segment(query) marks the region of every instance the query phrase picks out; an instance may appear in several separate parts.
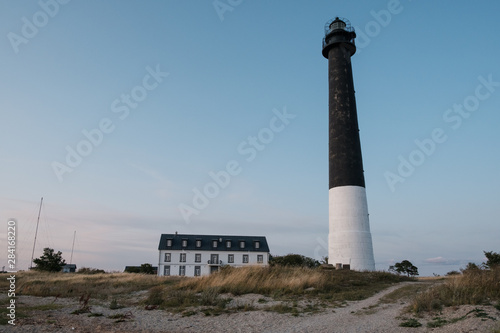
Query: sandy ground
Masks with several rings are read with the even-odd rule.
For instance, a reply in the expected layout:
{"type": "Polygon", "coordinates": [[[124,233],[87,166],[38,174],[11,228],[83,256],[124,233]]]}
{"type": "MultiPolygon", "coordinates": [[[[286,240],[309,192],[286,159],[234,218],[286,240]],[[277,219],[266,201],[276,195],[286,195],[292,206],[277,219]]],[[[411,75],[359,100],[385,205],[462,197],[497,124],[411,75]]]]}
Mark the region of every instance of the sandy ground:
{"type": "MultiPolygon", "coordinates": [[[[61,299],[21,296],[17,299],[19,307],[49,304],[60,304],[62,308],[53,310],[37,310],[30,312],[28,316],[16,319],[17,326],[8,325],[0,326],[0,332],[84,332],[88,333],[109,332],[230,332],[270,332],[274,333],[287,332],[386,332],[491,332],[495,329],[500,330],[500,311],[491,306],[466,306],[445,309],[442,313],[416,318],[423,326],[416,328],[403,328],[398,325],[411,316],[403,311],[409,300],[402,299],[390,304],[379,303],[380,298],[398,288],[409,283],[402,283],[391,287],[366,300],[349,303],[342,307],[325,309],[318,313],[295,316],[260,310],[254,311],[246,311],[216,316],[206,316],[202,313],[184,317],[161,310],[147,310],[142,307],[131,307],[114,310],[109,309],[109,305],[91,305],[91,313],[103,313],[101,317],[89,317],[87,313],[76,315],[70,313],[81,307],[76,299],[61,299]],[[429,328],[425,325],[437,316],[446,319],[458,318],[477,308],[484,310],[483,317],[477,317],[475,312],[469,313],[466,318],[439,328],[429,328]],[[125,321],[120,322],[107,316],[123,314],[125,321]]],[[[240,304],[249,303],[257,305],[260,295],[246,295],[232,301],[240,304]]]]}

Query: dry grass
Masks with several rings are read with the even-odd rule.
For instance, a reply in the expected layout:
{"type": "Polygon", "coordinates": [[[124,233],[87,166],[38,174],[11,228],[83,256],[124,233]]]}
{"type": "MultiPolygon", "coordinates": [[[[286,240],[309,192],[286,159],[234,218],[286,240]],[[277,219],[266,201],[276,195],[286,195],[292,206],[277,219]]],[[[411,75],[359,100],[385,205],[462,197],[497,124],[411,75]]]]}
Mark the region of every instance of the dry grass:
{"type": "Polygon", "coordinates": [[[407,278],[384,272],[327,271],[319,269],[286,267],[273,266],[264,268],[260,267],[230,268],[224,269],[219,273],[196,279],[187,279],[180,282],[177,288],[199,292],[212,288],[219,288],[221,293],[229,293],[236,295],[251,293],[260,294],[274,297],[292,295],[320,295],[340,301],[364,299],[385,288],[390,284],[407,280],[407,278]]]}
{"type": "MultiPolygon", "coordinates": [[[[84,275],[80,274],[48,273],[33,271],[19,272],[16,279],[17,293],[21,295],[68,297],[81,297],[90,295],[92,299],[110,301],[119,299],[122,305],[134,292],[148,291],[145,301],[136,300],[134,304],[140,302],[176,311],[181,311],[196,307],[216,309],[218,313],[229,310],[225,307],[232,297],[245,294],[260,294],[284,302],[303,299],[314,299],[325,306],[334,306],[349,301],[365,299],[395,283],[409,280],[408,278],[384,272],[358,272],[286,267],[264,267],[224,268],[218,273],[199,278],[161,277],[129,273],[115,273],[84,275]]],[[[0,289],[6,288],[5,283],[0,283],[0,289]]],[[[245,310],[254,309],[250,304],[245,310]]]]}
{"type": "MultiPolygon", "coordinates": [[[[147,275],[127,273],[116,273],[87,275],[60,273],[52,273],[32,271],[25,271],[16,274],[16,284],[17,294],[47,297],[47,296],[66,297],[79,297],[84,294],[90,294],[94,298],[106,300],[111,298],[116,295],[120,295],[129,294],[136,291],[147,290],[155,286],[167,283],[173,280],[179,280],[174,278],[164,278],[153,275],[147,275]]],[[[0,289],[3,289],[3,285],[0,285],[0,289]]]]}
{"type": "Polygon", "coordinates": [[[480,270],[466,271],[463,275],[455,276],[446,279],[444,283],[436,286],[418,295],[413,302],[410,309],[416,313],[424,311],[437,311],[447,306],[455,306],[468,304],[472,305],[487,304],[500,301],[500,267],[492,270],[480,270]]]}
{"type": "MultiPolygon", "coordinates": [[[[290,307],[287,302],[303,299],[314,299],[325,306],[336,306],[346,301],[361,300],[369,297],[395,283],[409,280],[408,278],[384,272],[370,272],[338,271],[304,268],[273,266],[275,267],[253,267],[233,268],[227,267],[215,274],[198,278],[188,278],[180,280],[178,284],[173,284],[169,286],[158,286],[150,290],[146,303],[152,304],[175,311],[182,311],[188,308],[206,305],[215,307],[222,311],[226,311],[227,296],[220,298],[221,294],[236,296],[247,294],[261,294],[287,304],[273,305],[269,310],[276,311],[290,311],[312,312],[306,307],[290,307]]],[[[244,310],[255,309],[251,306],[244,310]]]]}

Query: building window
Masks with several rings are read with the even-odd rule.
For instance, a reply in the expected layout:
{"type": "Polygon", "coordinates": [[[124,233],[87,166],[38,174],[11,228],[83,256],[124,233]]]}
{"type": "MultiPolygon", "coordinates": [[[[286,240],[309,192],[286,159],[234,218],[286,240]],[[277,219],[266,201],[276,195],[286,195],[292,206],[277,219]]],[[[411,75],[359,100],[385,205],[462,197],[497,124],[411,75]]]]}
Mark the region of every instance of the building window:
{"type": "Polygon", "coordinates": [[[247,255],[243,255],[243,259],[242,262],[244,263],[248,263],[249,261],[249,256],[247,255]]]}
{"type": "Polygon", "coordinates": [[[263,263],[263,255],[257,255],[257,263],[263,263]]]}
{"type": "Polygon", "coordinates": [[[172,239],[167,239],[167,247],[171,247],[172,245],[172,239]]]}
{"type": "Polygon", "coordinates": [[[195,266],[194,272],[194,276],[200,276],[201,274],[201,266],[195,266]]]}
{"type": "Polygon", "coordinates": [[[245,241],[240,241],[240,248],[245,248],[245,241]]]}
{"type": "Polygon", "coordinates": [[[231,241],[229,240],[227,241],[226,242],[226,247],[229,248],[231,247],[231,241]]]}
{"type": "Polygon", "coordinates": [[[182,242],[182,247],[187,247],[187,239],[183,239],[182,242]]]}
{"type": "Polygon", "coordinates": [[[234,263],[234,254],[228,254],[228,263],[234,263]]]}
{"type": "Polygon", "coordinates": [[[195,254],[195,262],[201,262],[201,254],[195,254]]]}
{"type": "Polygon", "coordinates": [[[180,262],[186,262],[186,253],[180,253],[180,262]]]}
{"type": "Polygon", "coordinates": [[[260,242],[259,241],[255,241],[255,249],[259,249],[260,247],[260,242]]]}
{"type": "Polygon", "coordinates": [[[166,262],[170,262],[171,260],[171,253],[165,253],[165,256],[164,261],[166,262]]]}
{"type": "Polygon", "coordinates": [[[214,248],[218,247],[217,246],[217,240],[213,240],[213,242],[212,243],[214,248]]]}
{"type": "Polygon", "coordinates": [[[199,248],[201,247],[201,240],[196,240],[196,247],[199,248]]]}
{"type": "Polygon", "coordinates": [[[164,266],[164,276],[170,276],[170,267],[171,266],[168,265],[164,266]]]}
{"type": "Polygon", "coordinates": [[[179,275],[181,276],[185,276],[185,267],[186,266],[182,265],[180,266],[179,267],[179,275]]]}

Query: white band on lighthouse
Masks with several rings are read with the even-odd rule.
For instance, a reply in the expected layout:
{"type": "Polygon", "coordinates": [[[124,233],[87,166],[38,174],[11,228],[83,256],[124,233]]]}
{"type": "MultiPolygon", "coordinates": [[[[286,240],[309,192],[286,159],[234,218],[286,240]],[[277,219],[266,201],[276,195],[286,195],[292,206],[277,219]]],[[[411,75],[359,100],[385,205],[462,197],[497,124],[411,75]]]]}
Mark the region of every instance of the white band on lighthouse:
{"type": "Polygon", "coordinates": [[[356,186],[340,186],[329,189],[329,255],[328,262],[336,266],[337,264],[350,265],[351,269],[359,271],[369,270],[374,271],[375,267],[372,240],[369,223],[366,191],[364,187],[356,186]]]}

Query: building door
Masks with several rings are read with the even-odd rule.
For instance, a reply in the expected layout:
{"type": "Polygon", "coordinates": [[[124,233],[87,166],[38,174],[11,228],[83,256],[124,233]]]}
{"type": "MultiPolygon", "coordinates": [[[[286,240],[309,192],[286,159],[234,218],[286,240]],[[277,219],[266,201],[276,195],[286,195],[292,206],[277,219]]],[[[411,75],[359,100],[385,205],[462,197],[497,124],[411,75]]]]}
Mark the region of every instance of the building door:
{"type": "Polygon", "coordinates": [[[219,266],[210,266],[210,274],[211,274],[218,271],[219,270],[219,266]]]}
{"type": "Polygon", "coordinates": [[[218,265],[219,263],[219,255],[217,254],[211,254],[211,264],[214,264],[218,265]]]}

